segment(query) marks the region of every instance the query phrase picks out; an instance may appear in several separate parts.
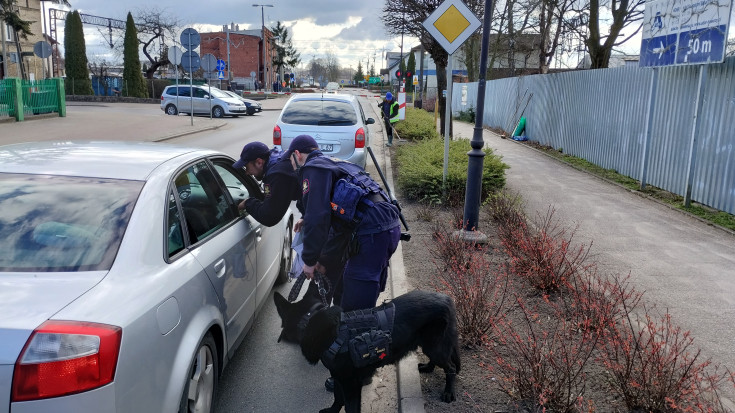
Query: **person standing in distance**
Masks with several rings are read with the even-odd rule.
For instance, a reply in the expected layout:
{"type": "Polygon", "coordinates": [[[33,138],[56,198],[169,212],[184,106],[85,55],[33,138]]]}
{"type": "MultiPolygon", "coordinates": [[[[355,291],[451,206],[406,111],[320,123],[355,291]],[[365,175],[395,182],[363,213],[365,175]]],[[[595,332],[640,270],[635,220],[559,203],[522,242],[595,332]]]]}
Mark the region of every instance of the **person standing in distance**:
{"type": "Polygon", "coordinates": [[[391,92],[387,92],[383,101],[377,105],[382,109],[381,115],[383,118],[388,140],[386,144],[388,147],[392,146],[393,134],[393,125],[399,121],[399,105],[391,92]]]}
{"type": "Polygon", "coordinates": [[[301,202],[304,216],[303,231],[303,250],[304,272],[311,278],[322,254],[332,248],[331,242],[349,239],[347,259],[342,277],[342,297],[339,304],[344,312],[375,307],[379,295],[385,288],[389,261],[400,240],[400,229],[399,212],[376,182],[372,180],[362,168],[345,161],[341,161],[324,156],[312,136],[300,135],[292,141],[285,155],[289,158],[301,184],[301,202]],[[355,182],[352,176],[357,176],[363,186],[369,189],[368,194],[361,196],[353,219],[345,220],[341,213],[339,197],[346,186],[344,182],[355,182]]]}

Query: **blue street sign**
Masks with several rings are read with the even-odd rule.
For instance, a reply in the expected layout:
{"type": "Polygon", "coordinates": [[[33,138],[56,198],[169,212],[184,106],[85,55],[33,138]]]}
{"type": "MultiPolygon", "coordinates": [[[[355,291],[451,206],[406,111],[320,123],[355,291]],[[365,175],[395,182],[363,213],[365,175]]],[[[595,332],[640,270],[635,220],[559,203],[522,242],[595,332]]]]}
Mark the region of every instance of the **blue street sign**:
{"type": "Polygon", "coordinates": [[[192,73],[198,70],[201,66],[201,62],[200,57],[197,52],[193,51],[186,51],[182,56],[181,65],[183,69],[187,72],[192,73]]]}
{"type": "Polygon", "coordinates": [[[225,78],[224,73],[225,72],[221,70],[219,71],[218,72],[218,79],[220,79],[220,80],[225,78]]]}
{"type": "Polygon", "coordinates": [[[691,64],[699,64],[720,62],[724,60],[726,41],[730,17],[731,0],[713,0],[709,1],[693,0],[657,0],[646,3],[643,25],[639,67],[691,64]]]}
{"type": "Polygon", "coordinates": [[[641,45],[640,66],[663,66],[675,64],[674,63],[676,55],[678,35],[674,34],[665,36],[655,37],[648,39],[643,39],[641,45]]]}
{"type": "Polygon", "coordinates": [[[686,64],[707,63],[715,61],[721,61],[725,51],[727,27],[723,25],[714,28],[710,28],[699,30],[694,30],[680,33],[679,38],[679,47],[676,56],[676,64],[686,64]]]}
{"type": "Polygon", "coordinates": [[[224,60],[220,59],[218,61],[217,59],[216,70],[221,71],[225,70],[226,66],[226,64],[224,60]]]}

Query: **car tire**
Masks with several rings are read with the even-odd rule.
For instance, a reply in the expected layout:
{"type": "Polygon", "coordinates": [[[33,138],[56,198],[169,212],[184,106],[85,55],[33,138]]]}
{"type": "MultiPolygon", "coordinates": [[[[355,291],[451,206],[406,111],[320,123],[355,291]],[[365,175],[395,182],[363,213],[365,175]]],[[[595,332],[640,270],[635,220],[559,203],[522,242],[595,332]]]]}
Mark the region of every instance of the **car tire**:
{"type": "Polygon", "coordinates": [[[178,115],[178,111],[175,105],[171,104],[170,104],[166,106],[165,111],[167,115],[178,115]]]}
{"type": "Polygon", "coordinates": [[[248,108],[247,111],[247,115],[251,116],[255,114],[255,110],[250,108],[248,108]]]}
{"type": "Polygon", "coordinates": [[[179,408],[179,413],[209,413],[214,411],[215,397],[217,389],[219,372],[218,367],[218,353],[215,341],[211,333],[207,333],[198,346],[193,359],[190,364],[179,408]]]}
{"type": "Polygon", "coordinates": [[[283,284],[287,282],[289,278],[289,273],[293,263],[293,250],[291,246],[293,238],[293,219],[290,218],[287,225],[287,230],[283,240],[281,261],[278,275],[276,280],[276,284],[283,284]]]}
{"type": "Polygon", "coordinates": [[[219,106],[215,106],[212,110],[212,116],[215,118],[220,118],[224,117],[224,110],[219,106]]]}

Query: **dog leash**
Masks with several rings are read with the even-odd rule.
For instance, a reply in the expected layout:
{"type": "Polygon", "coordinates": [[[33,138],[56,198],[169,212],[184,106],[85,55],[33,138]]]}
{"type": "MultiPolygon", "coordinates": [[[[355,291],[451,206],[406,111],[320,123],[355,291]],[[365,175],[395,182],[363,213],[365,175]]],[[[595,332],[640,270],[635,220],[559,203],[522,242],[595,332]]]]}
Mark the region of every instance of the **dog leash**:
{"type": "MultiPolygon", "coordinates": [[[[316,284],[322,301],[325,307],[329,307],[327,296],[327,294],[332,288],[331,284],[328,278],[323,274],[321,272],[315,271],[313,280],[316,284]]],[[[294,302],[298,296],[305,280],[306,280],[306,275],[303,271],[297,278],[289,294],[288,299],[289,302],[294,302]]]]}

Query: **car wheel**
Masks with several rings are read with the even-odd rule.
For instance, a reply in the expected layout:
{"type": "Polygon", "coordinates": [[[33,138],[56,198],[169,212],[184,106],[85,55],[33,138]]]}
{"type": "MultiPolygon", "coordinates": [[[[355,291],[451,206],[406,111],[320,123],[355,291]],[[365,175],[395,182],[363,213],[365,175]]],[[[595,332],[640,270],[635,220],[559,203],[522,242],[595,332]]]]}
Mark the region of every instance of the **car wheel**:
{"type": "Polygon", "coordinates": [[[178,113],[178,111],[175,105],[171,104],[170,104],[166,106],[166,114],[169,115],[177,115],[178,113]]]}
{"type": "Polygon", "coordinates": [[[285,233],[282,248],[282,256],[278,275],[276,281],[277,284],[282,284],[287,282],[289,278],[289,273],[291,269],[293,261],[293,249],[291,248],[293,237],[293,222],[290,218],[287,225],[286,235],[285,233]]]}
{"type": "Polygon", "coordinates": [[[200,343],[191,364],[182,396],[179,411],[179,413],[209,413],[213,411],[214,401],[218,383],[218,361],[216,344],[211,333],[207,333],[200,343]]]}
{"type": "Polygon", "coordinates": [[[222,118],[224,115],[224,111],[221,107],[217,106],[215,106],[212,110],[212,116],[215,118],[222,118]]]}
{"type": "Polygon", "coordinates": [[[250,116],[254,115],[255,111],[254,109],[248,108],[247,111],[247,115],[251,115],[250,116]]]}

